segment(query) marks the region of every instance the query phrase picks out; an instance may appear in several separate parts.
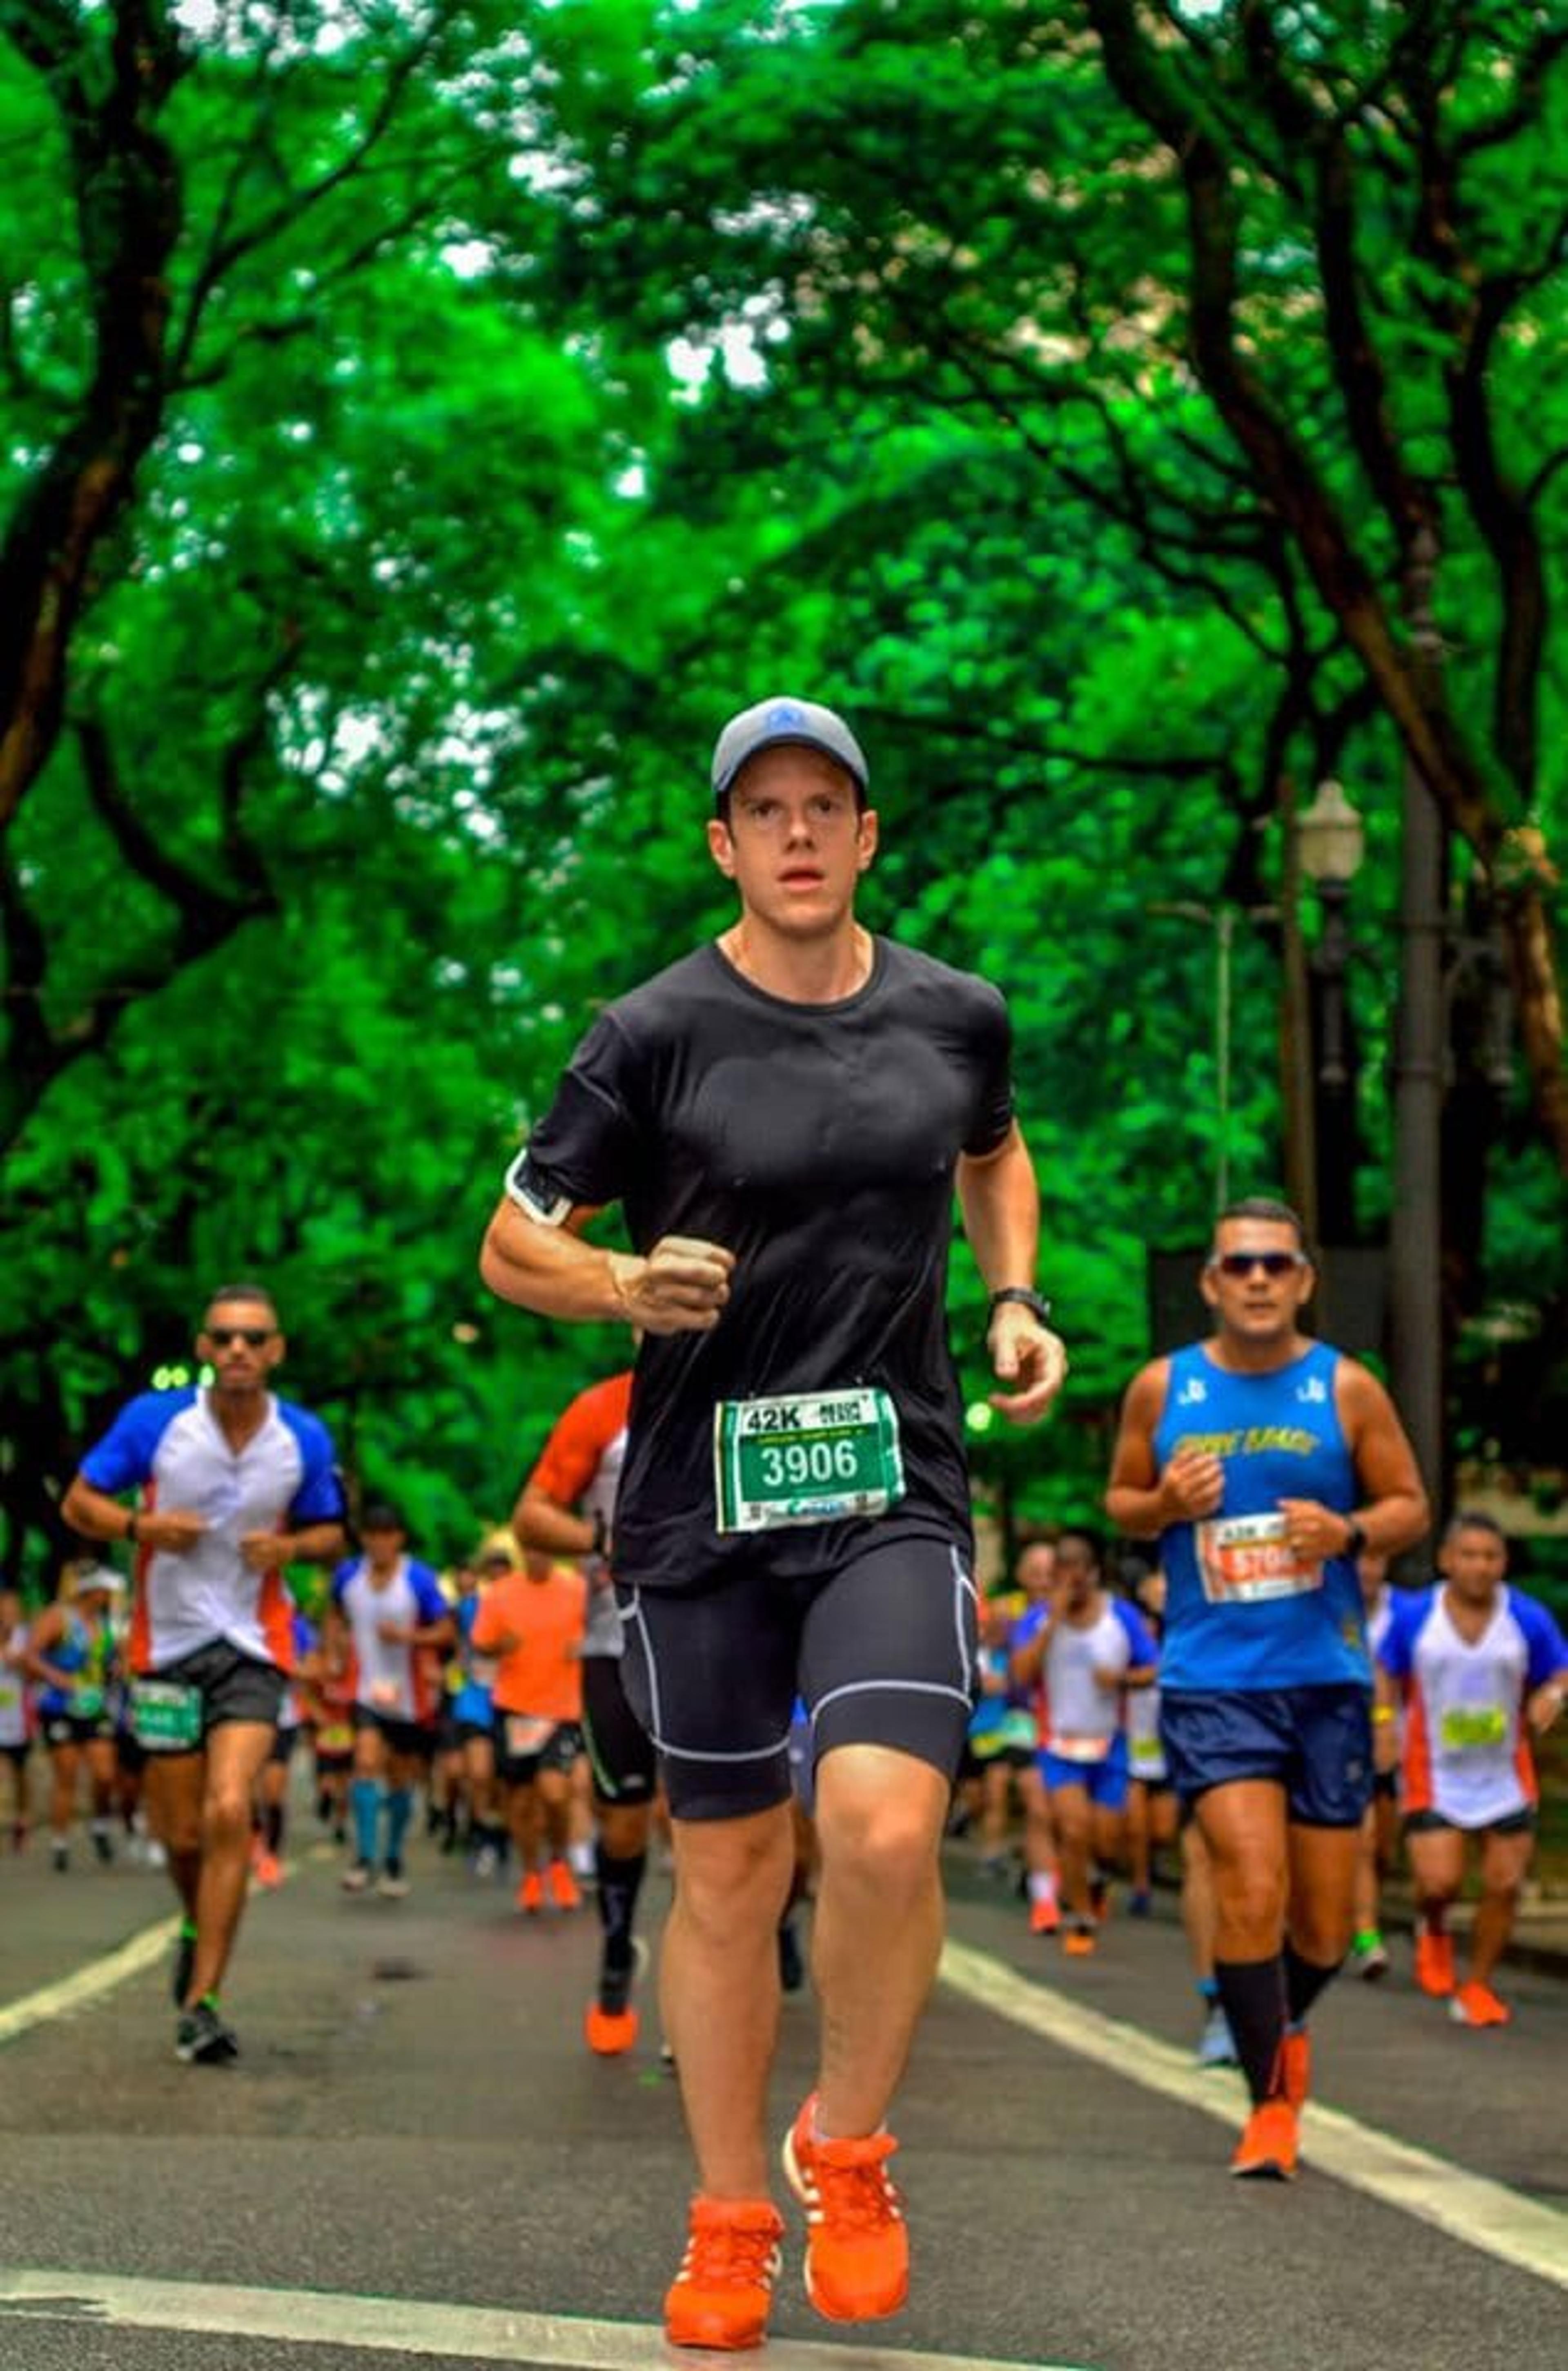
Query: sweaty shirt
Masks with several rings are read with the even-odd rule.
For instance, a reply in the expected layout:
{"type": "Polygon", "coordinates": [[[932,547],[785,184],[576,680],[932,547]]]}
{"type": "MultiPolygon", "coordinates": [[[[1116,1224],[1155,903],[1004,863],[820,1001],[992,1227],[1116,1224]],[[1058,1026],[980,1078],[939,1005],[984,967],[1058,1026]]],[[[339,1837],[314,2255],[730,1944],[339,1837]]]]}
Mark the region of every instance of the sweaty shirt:
{"type": "Polygon", "coordinates": [[[525,1213],[559,1223],[573,1207],[621,1203],[633,1245],[645,1254],[666,1233],[708,1240],[735,1254],[730,1301],[712,1332],[647,1337],[639,1355],[616,1523],[616,1579],[641,1587],[686,1588],[761,1557],[778,1574],[813,1572],[888,1521],[967,1547],[972,1538],[961,1397],[946,1336],[945,1302],[955,1166],[961,1154],[986,1155],[1005,1140],[1012,1117],[1007,1011],[997,991],[914,950],[877,938],[870,978],[853,996],[824,1005],[781,1000],[748,980],[709,943],[608,1008],[584,1038],[506,1185],[525,1213]],[[897,1410],[906,1495],[891,1512],[736,1538],[715,1528],[714,1409],[721,1401],[859,1386],[882,1388],[897,1410]]]}
{"type": "Polygon", "coordinates": [[[93,1487],[111,1495],[144,1485],[145,1505],[202,1514],[210,1528],[183,1555],[143,1548],[136,1555],[130,1643],[133,1670],[144,1676],[219,1639],[287,1671],[293,1666],[292,1601],[281,1571],[255,1572],[246,1564],[239,1544],[245,1534],[338,1521],[344,1511],[329,1434],[317,1417],[270,1394],[261,1428],[236,1452],[228,1443],[202,1390],[190,1387],[136,1396],[82,1460],[81,1474],[93,1487]]]}
{"type": "Polygon", "coordinates": [[[1320,1561],[1296,1556],[1284,1541],[1279,1500],[1297,1497],[1348,1514],[1357,1497],[1354,1462],[1335,1406],[1334,1382],[1341,1354],[1315,1342],[1300,1357],[1268,1373],[1235,1373],[1219,1367],[1201,1343],[1178,1351],[1170,1359],[1166,1401],[1153,1440],[1161,1470],[1182,1445],[1214,1453],[1223,1464],[1224,1495],[1215,1516],[1168,1527],[1159,1543],[1169,1589],[1159,1675],[1163,1690],[1269,1690],[1320,1683],[1372,1683],[1360,1588],[1354,1558],[1339,1555],[1320,1561]]]}

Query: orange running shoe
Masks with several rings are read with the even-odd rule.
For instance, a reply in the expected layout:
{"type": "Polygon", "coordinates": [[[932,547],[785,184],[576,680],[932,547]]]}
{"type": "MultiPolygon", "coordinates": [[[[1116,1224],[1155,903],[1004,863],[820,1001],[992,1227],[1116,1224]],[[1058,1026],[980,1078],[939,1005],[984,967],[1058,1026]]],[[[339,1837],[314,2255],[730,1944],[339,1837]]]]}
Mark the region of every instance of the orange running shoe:
{"type": "Polygon", "coordinates": [[[282,1876],[282,1865],[278,1857],[269,1851],[264,1851],[254,1860],[254,1874],[258,1884],[264,1888],[274,1889],[281,1884],[282,1876]]]}
{"type": "Polygon", "coordinates": [[[1060,1924],[1060,1907],[1055,1896],[1032,1901],[1030,1906],[1029,1925],[1031,1934],[1050,1935],[1056,1932],[1060,1924]]]}
{"type": "Polygon", "coordinates": [[[1415,1949],[1415,1979],[1420,1989],[1431,1997],[1447,1997],[1453,1994],[1455,1987],[1454,1947],[1452,1936],[1423,1926],[1417,1933],[1415,1949]]]}
{"type": "Polygon", "coordinates": [[[899,2194],[884,2169],[897,2144],[888,2134],[846,2139],[820,2139],[813,2130],[815,2093],[807,2099],[783,2142],[783,2170],[808,2219],[806,2287],[811,2303],[823,2317],[837,2321],[860,2321],[893,2315],[905,2303],[908,2287],[908,2240],[899,2194]]]}
{"type": "Polygon", "coordinates": [[[548,1864],[546,1876],[550,1900],[557,1908],[562,1911],[575,1910],[581,1906],[582,1896],[574,1876],[567,1861],[557,1859],[548,1864]]]}
{"type": "Polygon", "coordinates": [[[1452,2021],[1473,2027],[1500,2027],[1512,2021],[1512,2010],[1486,1984],[1471,1981],[1459,1987],[1449,2000],[1448,2013],[1452,2021]]]}
{"type": "Polygon", "coordinates": [[[530,1870],[525,1874],[517,1889],[514,1900],[516,1908],[523,1913],[536,1914],[542,1911],[544,1903],[544,1888],[542,1875],[536,1870],[530,1870]]]}
{"type": "Polygon", "coordinates": [[[744,2201],[719,2200],[698,2196],[691,2203],[688,2239],[683,2263],[664,2300],[665,2333],[672,2345],[735,2351],[757,2347],[765,2340],[773,2284],[781,2265],[782,2218],[769,2200],[744,2201]]]}
{"type": "Polygon", "coordinates": [[[1084,1957],[1092,1955],[1097,1948],[1097,1937],[1092,1929],[1075,1926],[1063,1936],[1062,1948],[1065,1956],[1084,1957]]]}
{"type": "Polygon", "coordinates": [[[1283,2097],[1298,2115],[1308,2099],[1310,2086],[1311,2047],[1309,2032],[1303,2029],[1286,2030],[1281,2041],[1279,2079],[1283,2097]]]}
{"type": "Polygon", "coordinates": [[[1296,2177],[1298,2151],[1297,2113],[1286,2098],[1269,2097],[1254,2108],[1230,2161],[1229,2172],[1237,2178],[1290,2180],[1296,2177]]]}

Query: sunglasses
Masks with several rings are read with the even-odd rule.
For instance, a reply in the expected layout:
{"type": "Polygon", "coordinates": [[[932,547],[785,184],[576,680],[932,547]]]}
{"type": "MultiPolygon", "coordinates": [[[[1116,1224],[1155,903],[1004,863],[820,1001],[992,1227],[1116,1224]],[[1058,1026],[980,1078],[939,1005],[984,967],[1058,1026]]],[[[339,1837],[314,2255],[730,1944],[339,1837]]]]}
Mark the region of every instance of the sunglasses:
{"type": "Polygon", "coordinates": [[[223,1347],[236,1342],[242,1342],[252,1348],[261,1347],[272,1338],[274,1329],[270,1327],[232,1326],[210,1328],[207,1336],[216,1347],[223,1347]]]}
{"type": "Polygon", "coordinates": [[[1228,1278],[1244,1279],[1260,1267],[1269,1278],[1278,1279],[1308,1265],[1305,1255],[1298,1252],[1270,1251],[1266,1252],[1233,1252],[1214,1255],[1209,1266],[1228,1278]]]}

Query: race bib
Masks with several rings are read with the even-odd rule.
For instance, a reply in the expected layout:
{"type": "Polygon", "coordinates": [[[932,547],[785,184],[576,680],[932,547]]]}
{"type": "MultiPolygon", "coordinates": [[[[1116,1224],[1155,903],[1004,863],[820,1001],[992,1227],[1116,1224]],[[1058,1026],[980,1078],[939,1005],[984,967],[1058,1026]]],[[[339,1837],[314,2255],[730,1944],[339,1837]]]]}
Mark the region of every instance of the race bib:
{"type": "Polygon", "coordinates": [[[135,1742],[149,1752],[176,1752],[198,1750],[202,1742],[202,1702],[200,1688],[169,1682],[140,1679],[132,1684],[130,1702],[131,1728],[135,1742]]]}
{"type": "Polygon", "coordinates": [[[1112,1741],[1109,1737],[1077,1735],[1054,1732],[1047,1751],[1056,1758],[1079,1764],[1097,1764],[1105,1761],[1109,1754],[1112,1741]]]}
{"type": "Polygon", "coordinates": [[[1129,1743],[1130,1761],[1133,1767],[1139,1770],[1162,1770],[1166,1762],[1161,1739],[1157,1735],[1133,1737],[1129,1743]]]}
{"type": "Polygon", "coordinates": [[[85,1721],[100,1719],[104,1714],[106,1700],[105,1691],[101,1685],[89,1683],[75,1685],[71,1690],[70,1713],[72,1718],[85,1721]]]}
{"type": "Polygon", "coordinates": [[[1509,1725],[1506,1710],[1501,1706],[1448,1706],[1441,1715],[1438,1732],[1443,1750],[1449,1752],[1464,1752],[1493,1749],[1506,1745],[1509,1725]]]}
{"type": "Polygon", "coordinates": [[[387,1713],[396,1712],[401,1697],[398,1683],[391,1679],[376,1679],[372,1682],[369,1690],[369,1702],[373,1709],[387,1713]]]}
{"type": "Polygon", "coordinates": [[[554,1719],[545,1717],[508,1714],[505,1718],[505,1741],[508,1757],[512,1759],[530,1758],[541,1752],[558,1725],[554,1719]]]}
{"type": "Polygon", "coordinates": [[[718,1403],[714,1419],[715,1499],[720,1533],[751,1532],[883,1513],[903,1497],[905,1486],[896,1409],[887,1394],[872,1387],[859,1387],[840,1392],[718,1403]]]}
{"type": "Polygon", "coordinates": [[[1278,1512],[1205,1520],[1195,1526],[1196,1555],[1205,1600],[1214,1604],[1241,1604],[1274,1601],[1320,1590],[1323,1579],[1321,1563],[1293,1549],[1286,1539],[1286,1518],[1278,1512]]]}

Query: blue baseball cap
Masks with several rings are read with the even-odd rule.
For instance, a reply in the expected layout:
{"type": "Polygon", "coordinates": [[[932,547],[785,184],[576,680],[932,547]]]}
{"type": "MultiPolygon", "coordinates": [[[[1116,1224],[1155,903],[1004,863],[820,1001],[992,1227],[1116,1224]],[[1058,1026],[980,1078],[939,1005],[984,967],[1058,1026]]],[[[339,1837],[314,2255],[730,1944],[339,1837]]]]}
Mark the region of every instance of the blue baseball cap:
{"type": "Polygon", "coordinates": [[[740,771],[752,758],[769,747],[783,745],[803,746],[823,752],[850,774],[863,797],[869,791],[869,771],[863,751],[847,724],[835,711],[820,704],[789,696],[773,696],[751,706],[732,718],[721,731],[713,753],[711,778],[715,801],[725,799],[740,771]]]}

